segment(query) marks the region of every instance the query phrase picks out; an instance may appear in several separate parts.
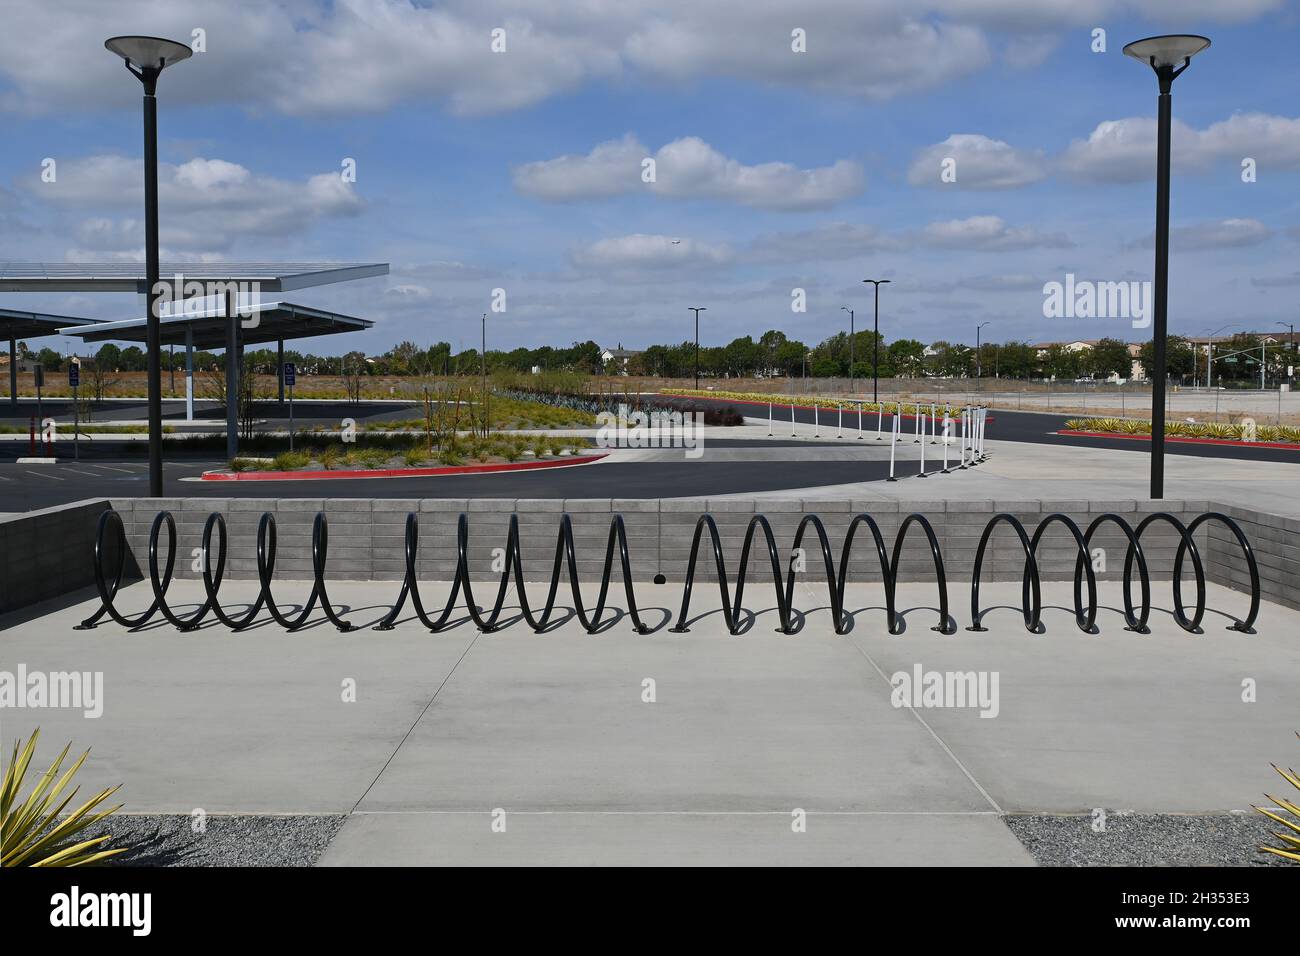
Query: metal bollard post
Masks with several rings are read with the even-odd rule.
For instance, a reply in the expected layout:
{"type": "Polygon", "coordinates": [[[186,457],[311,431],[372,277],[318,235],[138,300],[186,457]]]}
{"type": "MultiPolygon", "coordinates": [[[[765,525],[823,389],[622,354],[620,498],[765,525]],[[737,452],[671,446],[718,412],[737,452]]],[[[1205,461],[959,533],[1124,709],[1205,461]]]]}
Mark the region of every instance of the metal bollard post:
{"type": "Polygon", "coordinates": [[[920,478],[928,477],[925,470],[925,444],[923,441],[920,446],[920,470],[918,476],[920,478]]]}
{"type": "Polygon", "coordinates": [[[895,451],[900,432],[900,416],[895,416],[893,422],[893,427],[891,431],[890,456],[890,473],[887,481],[892,482],[897,480],[895,477],[895,451]]]}
{"type": "Polygon", "coordinates": [[[843,411],[841,402],[837,406],[838,415],[837,434],[837,439],[842,439],[842,413],[843,411]]]}
{"type": "Polygon", "coordinates": [[[769,401],[769,430],[768,437],[773,437],[773,403],[769,401]]]}
{"type": "Polygon", "coordinates": [[[961,435],[959,448],[960,452],[960,462],[958,466],[958,470],[967,470],[966,457],[967,435],[968,429],[969,409],[963,408],[961,411],[961,435]]]}
{"type": "Polygon", "coordinates": [[[791,413],[791,424],[792,430],[791,437],[796,439],[797,433],[795,423],[795,406],[792,401],[790,409],[791,413]]]}
{"type": "Polygon", "coordinates": [[[935,444],[937,440],[936,435],[935,405],[932,401],[930,405],[930,430],[931,444],[935,444]]]}
{"type": "Polygon", "coordinates": [[[876,440],[879,441],[883,440],[882,435],[883,408],[883,402],[878,404],[878,427],[876,440]]]}
{"type": "Polygon", "coordinates": [[[915,436],[914,443],[921,443],[923,431],[923,422],[921,408],[921,404],[917,402],[916,407],[915,436]]]}
{"type": "Polygon", "coordinates": [[[815,429],[814,438],[820,438],[820,433],[819,406],[816,399],[814,399],[815,425],[815,429]]]}
{"type": "Polygon", "coordinates": [[[953,423],[951,417],[945,416],[943,426],[943,463],[942,474],[949,474],[948,459],[948,453],[950,441],[951,427],[953,423]]]}

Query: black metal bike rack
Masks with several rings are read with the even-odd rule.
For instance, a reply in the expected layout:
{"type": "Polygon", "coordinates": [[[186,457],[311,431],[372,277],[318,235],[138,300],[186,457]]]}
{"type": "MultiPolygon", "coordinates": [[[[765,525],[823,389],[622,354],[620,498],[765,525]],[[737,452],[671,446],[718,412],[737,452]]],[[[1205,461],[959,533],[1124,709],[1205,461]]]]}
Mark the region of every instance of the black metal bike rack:
{"type": "MultiPolygon", "coordinates": [[[[1070,533],[1078,552],[1072,579],[1076,625],[1086,633],[1097,634],[1098,589],[1088,547],[1099,529],[1113,523],[1127,538],[1122,584],[1126,629],[1146,634],[1152,609],[1150,575],[1140,536],[1157,521],[1170,525],[1181,536],[1173,566],[1174,618],[1183,630],[1198,632],[1206,612],[1206,573],[1193,536],[1201,525],[1214,520],[1226,526],[1240,545],[1251,576],[1251,603],[1245,619],[1235,618],[1229,629],[1252,634],[1261,601],[1258,566],[1247,536],[1231,518],[1218,512],[1204,513],[1185,525],[1173,515],[1156,511],[1133,527],[1117,514],[1099,514],[1084,531],[1067,515],[1055,513],[1042,518],[1031,536],[1014,514],[998,513],[987,522],[978,544],[972,577],[969,631],[985,631],[979,597],[983,562],[994,531],[1003,523],[1013,529],[1023,550],[1022,609],[1026,630],[1042,634],[1042,585],[1037,552],[1047,530],[1058,523],[1070,533]],[[1189,557],[1198,593],[1193,616],[1188,618],[1182,594],[1182,572],[1189,557]],[[1142,600],[1137,607],[1132,600],[1132,570],[1137,567],[1142,600]]],[[[200,557],[205,601],[188,615],[173,612],[166,599],[176,563],[176,525],[169,511],[160,512],[150,526],[147,563],[153,603],[132,617],[114,606],[125,571],[128,548],[124,523],[111,508],[100,515],[93,554],[94,576],[102,606],[77,627],[94,628],[105,615],[129,630],[146,626],[156,615],[184,632],[199,628],[210,612],[215,621],[237,632],[264,621],[263,608],[274,622],[291,632],[307,626],[317,606],[340,632],[358,627],[343,619],[327,595],[328,523],[323,511],[315,516],[312,534],[312,589],[306,601],[292,616],[281,611],[272,593],[277,545],[275,516],[268,512],[259,521],[256,542],[258,594],[254,602],[238,616],[225,612],[218,595],[226,570],[228,536],[223,515],[211,513],[204,524],[200,557]],[[110,574],[106,572],[108,535],[113,534],[118,553],[110,574]],[[167,535],[165,562],[160,569],[159,540],[164,528],[167,535]]],[[[519,619],[539,633],[552,626],[562,576],[567,573],[575,615],[588,634],[607,626],[606,611],[616,553],[622,577],[628,615],[637,634],[651,633],[638,610],[625,525],[621,514],[611,517],[597,602],[589,614],[581,593],[571,516],[560,514],[547,597],[539,615],[528,601],[517,515],[510,515],[503,566],[490,610],[476,603],[469,564],[469,516],[462,513],[457,522],[456,565],[450,594],[438,615],[430,615],[419,592],[419,517],[411,512],[406,518],[404,542],[405,570],[396,601],[375,630],[393,630],[408,599],[421,623],[434,633],[456,625],[451,619],[462,592],[469,617],[480,630],[492,633],[519,619]],[[520,610],[520,618],[502,621],[512,578],[520,610]]],[[[815,533],[824,568],[835,633],[846,634],[853,620],[844,605],[854,541],[861,526],[868,528],[881,572],[888,634],[899,635],[905,626],[895,601],[903,545],[913,525],[925,535],[934,568],[940,622],[931,630],[952,635],[958,628],[950,616],[943,553],[931,523],[920,512],[905,515],[888,550],[879,525],[869,513],[854,515],[844,537],[837,569],[827,529],[816,514],[803,515],[795,533],[792,553],[799,552],[809,528],[815,533]]],[[[754,514],[747,526],[732,593],[718,527],[710,514],[702,514],[696,521],[674,633],[685,633],[701,547],[707,532],[726,627],[732,635],[744,630],[744,594],[755,537],[760,533],[767,552],[781,633],[794,633],[795,562],[782,556],[768,518],[754,514]]]]}

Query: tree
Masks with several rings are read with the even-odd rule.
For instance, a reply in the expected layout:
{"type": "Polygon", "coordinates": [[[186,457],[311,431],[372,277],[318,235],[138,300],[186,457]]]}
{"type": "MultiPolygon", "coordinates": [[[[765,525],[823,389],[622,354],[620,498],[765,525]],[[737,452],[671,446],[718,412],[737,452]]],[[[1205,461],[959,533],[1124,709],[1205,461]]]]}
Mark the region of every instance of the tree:
{"type": "MultiPolygon", "coordinates": [[[[924,375],[925,367],[925,345],[919,341],[914,339],[901,339],[891,343],[883,353],[887,358],[890,372],[894,375],[904,377],[920,377],[924,375]]],[[[870,368],[870,351],[864,361],[870,368]]],[[[882,367],[881,372],[886,372],[882,367]]]]}
{"type": "MultiPolygon", "coordinates": [[[[1166,363],[1165,374],[1169,377],[1183,378],[1191,375],[1194,369],[1195,353],[1192,345],[1184,337],[1171,335],[1166,338],[1166,363]]],[[[1154,379],[1157,374],[1154,358],[1154,340],[1142,343],[1140,350],[1139,359],[1146,373],[1148,379],[1154,379]]],[[[1216,368],[1215,373],[1217,378],[1220,369],[1216,368]]]]}
{"type": "Polygon", "coordinates": [[[1105,378],[1113,374],[1125,378],[1129,377],[1131,369],[1131,359],[1127,344],[1115,338],[1101,338],[1093,347],[1087,355],[1085,367],[1091,374],[1105,378]]]}

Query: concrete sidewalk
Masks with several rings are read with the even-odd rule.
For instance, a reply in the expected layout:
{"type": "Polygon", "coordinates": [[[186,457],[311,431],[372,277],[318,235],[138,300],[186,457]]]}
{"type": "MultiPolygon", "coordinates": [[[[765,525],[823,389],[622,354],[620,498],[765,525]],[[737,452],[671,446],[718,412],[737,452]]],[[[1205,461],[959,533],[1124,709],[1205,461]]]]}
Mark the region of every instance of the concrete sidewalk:
{"type": "MultiPolygon", "coordinates": [[[[916,451],[908,451],[898,470],[899,482],[868,481],[808,488],[805,496],[825,500],[901,500],[914,499],[968,501],[1034,499],[1053,500],[1088,500],[1103,494],[1107,500],[1142,499],[1149,497],[1149,447],[1124,450],[1043,445],[988,440],[989,459],[967,470],[944,476],[916,479],[916,451]]],[[[1300,464],[1170,455],[1165,458],[1165,498],[1170,500],[1223,501],[1287,516],[1300,516],[1300,464]]],[[[720,496],[758,500],[790,497],[789,491],[777,491],[720,496]]],[[[933,449],[927,448],[927,470],[934,466],[933,449]]]]}
{"type": "MultiPolygon", "coordinates": [[[[233,635],[219,626],[181,635],[168,625],[128,634],[111,622],[89,632],[71,629],[99,603],[93,599],[0,620],[0,670],[104,672],[103,716],[91,720],[74,709],[4,710],[0,747],[41,726],[40,763],[68,742],[93,751],[81,774],[83,791],[122,782],[127,812],[350,813],[323,864],[471,863],[772,863],[1029,864],[1029,856],[1002,822],[1003,813],[1111,810],[1202,812],[1245,810],[1278,782],[1268,763],[1292,759],[1300,686],[1300,613],[1265,604],[1254,636],[1224,630],[1227,619],[1210,612],[1203,635],[1187,635],[1159,610],[1147,637],[1124,631],[1118,611],[1102,610],[1099,635],[1082,635],[1067,610],[1048,607],[1046,635],[1026,634],[1018,610],[994,610],[985,633],[935,634],[934,585],[900,584],[899,607],[910,608],[903,636],[886,635],[879,586],[851,585],[852,633],[834,636],[823,591],[814,584],[797,589],[795,605],[808,613],[797,636],[775,634],[775,611],[761,612],[743,636],[726,635],[713,586],[696,588],[689,634],[634,635],[625,616],[600,635],[586,635],[572,618],[543,636],[518,625],[487,635],[467,624],[433,635],[408,618],[395,631],[339,633],[325,622],[291,635],[272,625],[233,635]],[[893,706],[890,677],[919,665],[926,671],[998,672],[997,717],[983,719],[975,709],[893,706]],[[1242,703],[1242,680],[1257,681],[1258,703],[1242,703]],[[795,809],[807,812],[807,833],[791,829],[795,809]],[[654,682],[655,702],[643,702],[647,679],[654,682]],[[354,681],[355,703],[342,699],[354,681]]],[[[332,585],[332,598],[357,625],[379,620],[395,592],[395,582],[332,585]]],[[[645,621],[658,626],[677,613],[678,588],[638,585],[645,621]]],[[[985,584],[986,605],[1017,604],[1016,584],[985,584]]],[[[1242,595],[1210,585],[1209,607],[1239,610],[1242,595]]],[[[135,584],[119,598],[124,612],[147,606],[148,589],[135,584]]],[[[745,596],[752,608],[770,605],[770,585],[755,578],[745,596]]],[[[280,601],[303,599],[307,583],[276,582],[280,601]]],[[[952,611],[965,624],[966,585],[952,583],[952,611]]],[[[1047,583],[1046,603],[1067,604],[1069,584],[1047,583]]],[[[177,606],[200,593],[191,581],[173,584],[177,606]]],[[[255,593],[249,582],[229,582],[230,601],[255,593]]],[[[429,582],[421,587],[429,607],[448,592],[429,582]]],[[[1104,585],[1103,605],[1118,607],[1118,586],[1104,585]]],[[[1155,585],[1156,607],[1169,605],[1167,585],[1155,585]]]]}

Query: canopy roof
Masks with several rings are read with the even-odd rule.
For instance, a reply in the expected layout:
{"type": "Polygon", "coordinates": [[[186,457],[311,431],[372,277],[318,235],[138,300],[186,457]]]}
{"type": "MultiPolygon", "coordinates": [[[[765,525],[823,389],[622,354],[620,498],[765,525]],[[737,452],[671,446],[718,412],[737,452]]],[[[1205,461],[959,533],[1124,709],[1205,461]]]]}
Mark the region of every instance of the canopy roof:
{"type": "MultiPolygon", "coordinates": [[[[159,271],[160,280],[171,281],[180,276],[184,281],[256,283],[262,292],[285,292],[332,283],[389,274],[388,263],[162,262],[159,271]]],[[[141,263],[111,262],[107,263],[25,262],[2,261],[0,265],[0,291],[28,291],[41,292],[92,291],[145,292],[145,266],[141,263]]]]}
{"type": "MultiPolygon", "coordinates": [[[[284,302],[249,304],[248,315],[239,317],[241,343],[245,345],[363,330],[373,326],[373,321],[284,302]]],[[[223,306],[219,305],[198,311],[164,316],[160,319],[160,342],[165,345],[185,345],[187,327],[192,333],[194,347],[200,349],[218,349],[226,347],[226,319],[223,306]]],[[[146,318],[73,325],[58,330],[60,334],[81,337],[85,342],[124,341],[142,343],[146,341],[146,318]]]]}
{"type": "Polygon", "coordinates": [[[62,330],[71,327],[95,324],[96,320],[84,318],[27,311],[0,309],[0,339],[25,339],[62,334],[62,330]]]}

